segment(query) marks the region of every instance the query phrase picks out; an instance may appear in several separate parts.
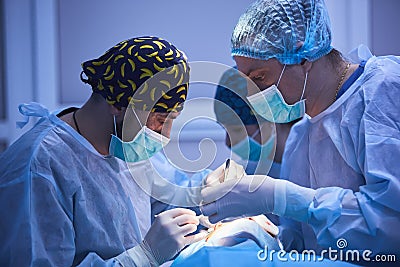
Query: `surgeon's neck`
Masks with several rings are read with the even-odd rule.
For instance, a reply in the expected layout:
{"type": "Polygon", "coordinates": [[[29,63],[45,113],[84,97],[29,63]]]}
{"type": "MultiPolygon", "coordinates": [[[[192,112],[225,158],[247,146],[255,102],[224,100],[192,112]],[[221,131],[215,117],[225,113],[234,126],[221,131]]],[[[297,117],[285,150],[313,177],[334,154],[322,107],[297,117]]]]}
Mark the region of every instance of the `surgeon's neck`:
{"type": "MultiPolygon", "coordinates": [[[[341,76],[346,67],[347,63],[343,59],[337,66],[333,66],[332,64],[326,56],[325,56],[314,62],[311,70],[308,76],[309,80],[306,91],[308,90],[308,94],[306,96],[306,111],[309,116],[313,117],[319,114],[325,110],[335,102],[335,98],[341,76]]],[[[344,77],[343,82],[347,80],[355,69],[357,65],[352,65],[344,77]]]]}
{"type": "Polygon", "coordinates": [[[111,135],[113,132],[113,118],[109,111],[109,105],[102,99],[94,99],[93,96],[76,112],[76,119],[82,136],[89,141],[98,152],[103,155],[109,155],[109,146],[111,135]]]}

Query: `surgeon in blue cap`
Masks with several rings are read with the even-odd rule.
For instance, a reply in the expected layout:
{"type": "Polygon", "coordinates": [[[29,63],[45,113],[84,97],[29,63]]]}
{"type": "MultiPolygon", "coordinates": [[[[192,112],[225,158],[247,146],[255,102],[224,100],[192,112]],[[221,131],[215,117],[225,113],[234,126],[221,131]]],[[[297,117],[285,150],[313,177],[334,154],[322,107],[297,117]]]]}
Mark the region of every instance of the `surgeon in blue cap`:
{"type": "Polygon", "coordinates": [[[247,174],[267,174],[272,177],[279,178],[282,155],[286,139],[291,126],[293,122],[287,123],[277,124],[270,122],[255,114],[246,98],[247,92],[247,84],[248,80],[238,71],[236,66],[225,71],[221,77],[215,93],[214,111],[217,121],[226,131],[226,144],[230,149],[232,153],[231,157],[238,163],[244,166],[247,174]]]}
{"type": "Polygon", "coordinates": [[[269,212],[291,220],[291,225],[298,226],[290,238],[285,238],[285,229],[281,228],[281,237],[286,249],[314,249],[317,253],[329,247],[337,249],[337,241],[345,239],[348,243],[344,250],[371,251],[370,259],[379,254],[399,254],[400,226],[400,120],[400,58],[395,56],[374,57],[366,47],[361,46],[351,54],[351,60],[343,57],[331,44],[331,29],[327,10],[323,0],[257,0],[240,18],[232,34],[232,54],[239,70],[248,76],[257,86],[248,86],[247,98],[255,112],[266,120],[277,123],[285,123],[300,119],[291,129],[285,147],[281,169],[281,180],[262,175],[245,176],[238,180],[229,180],[202,190],[204,204],[202,211],[213,223],[228,217],[253,215],[269,212]]]}
{"type": "Polygon", "coordinates": [[[216,90],[214,105],[214,110],[217,121],[226,129],[226,145],[231,149],[232,155],[232,159],[244,166],[247,174],[263,173],[264,174],[268,173],[272,177],[278,178],[280,170],[280,162],[274,161],[274,155],[276,143],[276,132],[273,124],[260,118],[258,120],[246,99],[247,91],[247,81],[239,72],[236,67],[226,70],[222,75],[216,90]]]}

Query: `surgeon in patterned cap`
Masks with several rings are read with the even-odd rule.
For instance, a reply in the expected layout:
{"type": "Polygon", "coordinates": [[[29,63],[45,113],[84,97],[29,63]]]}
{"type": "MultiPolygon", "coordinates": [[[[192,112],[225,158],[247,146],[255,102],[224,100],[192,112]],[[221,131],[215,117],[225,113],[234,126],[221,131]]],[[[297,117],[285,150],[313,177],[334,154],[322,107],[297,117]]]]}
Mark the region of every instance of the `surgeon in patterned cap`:
{"type": "MultiPolygon", "coordinates": [[[[169,42],[157,37],[146,36],[134,38],[120,42],[98,58],[84,62],[82,66],[81,80],[92,87],[93,93],[90,99],[81,109],[75,110],[72,114],[72,127],[91,142],[101,154],[117,158],[130,164],[129,171],[136,183],[147,193],[153,195],[152,191],[146,191],[144,181],[151,179],[148,174],[152,165],[146,165],[148,159],[157,153],[168,143],[173,120],[179,115],[187,95],[190,69],[185,54],[169,42]],[[137,164],[145,161],[145,164],[137,164]]],[[[140,244],[121,254],[117,258],[125,267],[134,262],[136,267],[144,264],[135,261],[147,259],[151,266],[160,264],[171,258],[186,245],[196,240],[196,236],[185,237],[197,229],[198,220],[193,211],[186,209],[173,209],[161,213],[154,221],[152,226],[140,244]]],[[[143,207],[135,207],[137,216],[148,213],[148,201],[143,207]],[[146,211],[141,210],[146,206],[146,211]]],[[[147,217],[137,222],[140,227],[147,217]]],[[[173,192],[161,191],[168,195],[173,192]]]]}
{"type": "Polygon", "coordinates": [[[82,80],[92,86],[93,93],[81,108],[68,108],[59,113],[51,113],[39,103],[22,104],[19,108],[22,115],[40,117],[35,126],[19,139],[0,157],[6,168],[1,168],[0,179],[1,217],[6,218],[2,238],[8,245],[0,250],[0,266],[157,266],[172,258],[184,247],[202,238],[205,234],[190,234],[196,231],[199,222],[194,211],[183,208],[176,208],[159,213],[152,224],[150,194],[141,182],[146,181],[152,191],[157,189],[168,196],[178,196],[189,202],[181,205],[187,207],[199,198],[200,190],[183,190],[180,196],[176,191],[165,188],[155,179],[148,159],[167,143],[173,119],[178,116],[187,94],[189,75],[189,68],[184,53],[165,40],[155,37],[138,37],[121,42],[96,59],[83,63],[82,80]],[[10,203],[16,204],[10,209],[10,203]]]}
{"type": "MultiPolygon", "coordinates": [[[[145,36],[123,41],[113,47],[97,59],[87,61],[82,64],[83,70],[81,74],[82,81],[91,85],[94,98],[103,97],[108,105],[112,116],[109,125],[113,126],[110,144],[107,153],[128,162],[137,162],[149,158],[161,149],[169,140],[171,122],[181,111],[187,94],[189,75],[189,68],[185,54],[170,43],[160,38],[145,36]]],[[[79,129],[77,120],[80,110],[73,112],[74,125],[79,129]]]]}

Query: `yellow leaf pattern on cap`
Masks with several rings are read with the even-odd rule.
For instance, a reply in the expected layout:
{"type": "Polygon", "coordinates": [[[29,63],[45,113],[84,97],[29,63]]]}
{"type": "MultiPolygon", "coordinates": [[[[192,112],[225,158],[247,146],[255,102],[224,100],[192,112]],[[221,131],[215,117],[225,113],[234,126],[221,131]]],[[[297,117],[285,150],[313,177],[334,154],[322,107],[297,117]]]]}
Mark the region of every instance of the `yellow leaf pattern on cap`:
{"type": "Polygon", "coordinates": [[[126,42],[125,41],[119,50],[120,51],[121,51],[126,47],[128,43],[126,42]]]}
{"type": "Polygon", "coordinates": [[[152,101],[155,101],[155,94],[156,88],[153,88],[150,93],[150,97],[152,101]]]}
{"type": "Polygon", "coordinates": [[[132,50],[135,46],[136,45],[131,45],[128,49],[127,51],[129,55],[132,55],[132,50]]]}
{"type": "Polygon", "coordinates": [[[156,56],[157,61],[160,61],[158,62],[163,63],[162,59],[158,56],[156,56]]]}
{"type": "Polygon", "coordinates": [[[109,75],[103,78],[106,80],[111,80],[114,76],[114,71],[111,71],[113,72],[109,75]]]}
{"type": "Polygon", "coordinates": [[[136,85],[132,80],[128,80],[128,82],[131,86],[132,90],[135,91],[136,89],[136,85]]]}
{"type": "Polygon", "coordinates": [[[121,97],[125,94],[123,93],[119,93],[121,94],[118,94],[116,98],[117,102],[120,102],[121,97]]]}
{"type": "Polygon", "coordinates": [[[140,75],[140,79],[142,79],[144,77],[152,77],[153,75],[152,71],[150,71],[150,70],[146,68],[142,68],[141,71],[144,72],[140,75]]]}
{"type": "Polygon", "coordinates": [[[179,89],[177,91],[177,93],[179,93],[185,90],[186,90],[185,86],[183,86],[179,87],[179,89]]]}
{"type": "Polygon", "coordinates": [[[157,65],[158,64],[153,63],[153,67],[158,71],[160,72],[164,70],[166,68],[162,68],[157,65]]]}
{"type": "Polygon", "coordinates": [[[126,63],[123,63],[121,66],[121,75],[124,79],[125,75],[125,69],[126,63]]]}
{"type": "Polygon", "coordinates": [[[137,57],[139,61],[143,62],[147,62],[147,60],[143,58],[143,57],[138,55],[137,57]]]}
{"type": "Polygon", "coordinates": [[[153,57],[158,55],[158,51],[156,51],[150,54],[147,54],[148,57],[153,57]]]}
{"type": "Polygon", "coordinates": [[[139,47],[141,48],[139,49],[146,49],[144,48],[155,49],[150,45],[143,45],[139,47]]]}
{"type": "Polygon", "coordinates": [[[128,59],[129,64],[130,63],[132,70],[133,73],[135,70],[135,64],[133,60],[132,59],[128,59]]]}
{"type": "Polygon", "coordinates": [[[106,64],[115,56],[113,54],[103,63],[106,64]]]}
{"type": "Polygon", "coordinates": [[[159,82],[165,85],[169,88],[171,88],[171,85],[169,81],[165,80],[162,80],[159,82]]]}
{"type": "Polygon", "coordinates": [[[165,56],[169,56],[168,57],[172,55],[173,53],[173,52],[170,48],[169,52],[166,53],[165,56]]]}
{"type": "Polygon", "coordinates": [[[156,106],[158,106],[162,107],[166,109],[168,109],[168,106],[164,103],[157,103],[156,106]]]}
{"type": "Polygon", "coordinates": [[[148,84],[145,82],[143,86],[143,88],[140,92],[139,94],[141,95],[145,93],[146,93],[146,92],[148,89],[148,84]]]}
{"type": "Polygon", "coordinates": [[[94,68],[92,67],[88,67],[87,69],[94,74],[96,74],[96,72],[94,68]]]}
{"type": "Polygon", "coordinates": [[[138,109],[156,112],[166,112],[177,111],[183,108],[182,103],[186,100],[189,76],[189,68],[184,53],[168,42],[160,38],[148,36],[149,37],[137,37],[123,41],[108,50],[99,58],[82,63],[83,72],[89,79],[81,79],[92,86],[93,91],[102,95],[107,101],[107,103],[120,107],[126,107],[130,105],[138,109]]]}
{"type": "Polygon", "coordinates": [[[166,98],[167,100],[172,98],[172,96],[168,96],[162,89],[162,96],[165,100],[166,98]]]}
{"type": "Polygon", "coordinates": [[[161,51],[163,48],[164,47],[166,47],[164,44],[159,41],[154,41],[154,42],[158,47],[161,51]]]}
{"type": "Polygon", "coordinates": [[[122,88],[128,88],[128,86],[122,83],[118,80],[117,82],[119,87],[122,88]]]}
{"type": "Polygon", "coordinates": [[[103,87],[102,82],[100,79],[97,87],[99,90],[104,90],[104,85],[103,87]]]}
{"type": "Polygon", "coordinates": [[[99,61],[97,62],[95,61],[91,63],[95,66],[100,66],[105,63],[103,62],[105,61],[99,61]]]}
{"type": "Polygon", "coordinates": [[[122,55],[117,55],[114,60],[114,64],[115,63],[120,59],[124,58],[124,56],[122,55]]]}
{"type": "Polygon", "coordinates": [[[107,66],[107,68],[104,74],[104,76],[107,76],[111,69],[111,65],[107,66]]]}

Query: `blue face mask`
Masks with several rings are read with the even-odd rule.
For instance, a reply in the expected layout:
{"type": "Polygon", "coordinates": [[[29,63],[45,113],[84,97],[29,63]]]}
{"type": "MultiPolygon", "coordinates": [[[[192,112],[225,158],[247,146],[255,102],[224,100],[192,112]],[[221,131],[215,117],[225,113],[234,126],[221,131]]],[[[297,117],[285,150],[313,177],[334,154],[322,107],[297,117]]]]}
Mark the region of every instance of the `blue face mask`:
{"type": "Polygon", "coordinates": [[[271,153],[274,147],[274,138],[272,135],[266,143],[262,145],[255,140],[254,141],[254,137],[260,130],[258,129],[252,136],[248,136],[233,146],[231,147],[231,151],[241,158],[242,160],[249,161],[254,161],[258,162],[260,160],[266,159],[271,153]]]}
{"type": "MultiPolygon", "coordinates": [[[[127,162],[137,162],[148,159],[158,152],[166,145],[167,145],[170,139],[158,133],[153,131],[145,126],[143,126],[132,141],[125,142],[116,136],[117,133],[116,128],[115,115],[114,118],[114,125],[115,135],[112,135],[109,147],[109,153],[114,156],[118,158],[127,162]]],[[[138,118],[139,124],[140,122],[138,118]]]]}
{"type": "Polygon", "coordinates": [[[285,69],[286,65],[285,64],[278,81],[277,85],[273,85],[266,89],[258,93],[248,97],[247,98],[252,107],[256,113],[265,119],[271,122],[280,123],[287,123],[303,117],[305,113],[305,99],[302,99],[305,91],[308,73],[306,75],[304,83],[303,90],[301,97],[299,101],[292,105],[287,104],[278,88],[279,83],[285,69]]]}

